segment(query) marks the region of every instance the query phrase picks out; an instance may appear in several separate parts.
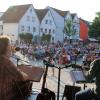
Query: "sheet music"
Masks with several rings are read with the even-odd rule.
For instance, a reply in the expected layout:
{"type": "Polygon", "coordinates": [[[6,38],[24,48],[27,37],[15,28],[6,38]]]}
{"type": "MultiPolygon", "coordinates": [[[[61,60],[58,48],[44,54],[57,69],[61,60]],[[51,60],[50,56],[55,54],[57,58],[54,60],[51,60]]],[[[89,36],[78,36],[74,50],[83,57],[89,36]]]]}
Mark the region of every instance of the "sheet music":
{"type": "Polygon", "coordinates": [[[71,73],[72,78],[74,82],[85,82],[86,80],[84,75],[82,71],[80,70],[72,70],[71,73]]]}
{"type": "Polygon", "coordinates": [[[31,81],[38,82],[40,82],[40,80],[43,74],[44,70],[43,68],[32,66],[32,67],[24,65],[19,65],[18,68],[22,70],[20,71],[22,71],[28,75],[31,81]]]}

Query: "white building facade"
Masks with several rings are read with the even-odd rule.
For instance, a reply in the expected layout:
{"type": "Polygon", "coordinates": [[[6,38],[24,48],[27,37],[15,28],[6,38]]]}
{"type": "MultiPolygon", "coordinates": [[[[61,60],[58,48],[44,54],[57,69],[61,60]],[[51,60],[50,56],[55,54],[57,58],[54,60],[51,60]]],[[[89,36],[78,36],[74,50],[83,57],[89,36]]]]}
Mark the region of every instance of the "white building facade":
{"type": "Polygon", "coordinates": [[[52,8],[51,7],[47,7],[51,12],[54,19],[56,25],[55,36],[55,42],[59,41],[63,41],[64,36],[63,36],[64,22],[64,18],[56,11],[52,8]]]}
{"type": "MultiPolygon", "coordinates": [[[[38,28],[40,24],[36,14],[34,10],[34,9],[33,5],[29,4],[30,5],[21,5],[21,8],[24,10],[20,13],[22,14],[23,12],[23,15],[18,15],[14,20],[12,16],[12,19],[9,19],[5,18],[6,17],[10,16],[11,15],[6,15],[6,13],[3,20],[3,18],[2,17],[3,21],[2,19],[3,25],[3,35],[7,35],[7,36],[11,37],[12,41],[20,40],[19,39],[19,34],[24,33],[30,33],[34,35],[35,34],[37,35],[39,32],[39,28],[38,28]]],[[[15,13],[19,12],[16,10],[19,10],[19,6],[15,6],[13,7],[8,9],[7,13],[8,11],[10,14],[17,12],[15,13]],[[15,8],[15,12],[13,12],[11,13],[11,10],[8,10],[11,9],[14,11],[15,8]]]]}
{"type": "Polygon", "coordinates": [[[13,41],[19,40],[19,34],[22,33],[29,33],[33,34],[33,38],[35,36],[40,36],[41,38],[42,34],[51,34],[51,42],[54,41],[54,42],[61,41],[61,42],[63,41],[65,37],[64,32],[64,26],[65,20],[72,20],[75,27],[74,27],[76,30],[76,35],[79,36],[79,19],[77,15],[77,14],[73,16],[71,15],[69,11],[63,11],[55,9],[56,8],[48,7],[47,8],[40,10],[42,9],[38,10],[34,9],[33,5],[32,4],[28,4],[26,5],[12,6],[8,8],[8,9],[3,15],[0,19],[0,25],[3,25],[0,30],[0,33],[4,33],[2,34],[7,35],[11,37],[13,41]]]}
{"type": "Polygon", "coordinates": [[[55,41],[55,32],[57,28],[54,20],[52,15],[50,11],[48,9],[48,11],[44,17],[41,22],[40,29],[40,36],[42,36],[42,34],[50,34],[51,36],[51,41],[55,41]]]}

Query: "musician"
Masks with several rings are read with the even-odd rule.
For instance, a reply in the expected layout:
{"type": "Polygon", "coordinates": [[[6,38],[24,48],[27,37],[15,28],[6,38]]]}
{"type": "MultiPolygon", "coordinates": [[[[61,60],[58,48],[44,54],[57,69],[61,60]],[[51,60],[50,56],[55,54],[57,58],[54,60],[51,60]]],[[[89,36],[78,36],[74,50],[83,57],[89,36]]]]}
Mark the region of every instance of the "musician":
{"type": "MultiPolygon", "coordinates": [[[[91,98],[95,96],[96,100],[100,100],[100,58],[96,59],[90,64],[90,69],[87,77],[88,81],[92,82],[90,81],[93,80],[95,78],[96,79],[95,83],[96,85],[96,89],[94,93],[92,91],[88,90],[80,91],[80,92],[76,94],[76,100],[86,100],[84,96],[86,96],[86,93],[87,95],[87,99],[90,100],[92,99],[89,99],[89,97],[87,93],[90,93],[88,94],[91,94],[90,98],[91,98]],[[89,92],[89,91],[90,91],[91,92],[89,92]]],[[[99,54],[100,56],[100,53],[99,54]]]]}
{"type": "MultiPolygon", "coordinates": [[[[0,100],[15,100],[15,95],[17,91],[14,91],[13,87],[16,85],[14,84],[21,81],[25,81],[29,79],[28,75],[24,73],[17,69],[17,68],[13,63],[12,61],[11,63],[10,57],[9,59],[11,52],[11,48],[10,41],[8,37],[0,36],[0,100]]],[[[20,98],[16,99],[19,100],[23,100],[20,98]]]]}

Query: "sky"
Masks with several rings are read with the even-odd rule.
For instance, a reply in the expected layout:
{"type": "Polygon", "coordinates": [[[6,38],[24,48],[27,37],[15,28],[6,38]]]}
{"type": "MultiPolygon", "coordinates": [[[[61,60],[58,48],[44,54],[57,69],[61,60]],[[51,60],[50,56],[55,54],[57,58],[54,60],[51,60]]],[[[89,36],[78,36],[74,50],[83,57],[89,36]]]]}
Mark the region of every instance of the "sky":
{"type": "Polygon", "coordinates": [[[34,8],[41,9],[46,8],[44,7],[50,6],[56,8],[60,10],[68,11],[68,10],[72,13],[77,13],[78,17],[80,17],[84,19],[85,20],[89,21],[93,21],[94,17],[95,19],[96,13],[96,12],[100,11],[100,0],[0,0],[0,12],[2,12],[6,11],[9,6],[17,5],[28,4],[33,4],[34,8]]]}

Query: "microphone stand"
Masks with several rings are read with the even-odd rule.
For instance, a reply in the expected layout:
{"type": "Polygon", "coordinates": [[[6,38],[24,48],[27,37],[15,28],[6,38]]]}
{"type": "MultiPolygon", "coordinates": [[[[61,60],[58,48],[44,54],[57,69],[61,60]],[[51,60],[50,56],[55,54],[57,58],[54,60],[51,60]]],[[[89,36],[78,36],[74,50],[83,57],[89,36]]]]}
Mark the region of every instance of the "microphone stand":
{"type": "Polygon", "coordinates": [[[57,95],[57,100],[59,100],[60,87],[60,79],[61,71],[61,67],[58,67],[58,88],[57,92],[58,90],[57,95]]]}
{"type": "Polygon", "coordinates": [[[62,69],[67,67],[62,67],[58,66],[60,67],[55,67],[58,68],[58,83],[57,96],[57,100],[59,100],[60,87],[60,81],[61,69],[62,69]]]}
{"type": "Polygon", "coordinates": [[[75,64],[70,64],[63,67],[61,67],[59,66],[60,67],[54,66],[54,67],[58,69],[58,82],[57,95],[57,100],[59,100],[60,87],[60,81],[61,69],[67,68],[70,67],[74,67],[75,64]]]}
{"type": "Polygon", "coordinates": [[[58,66],[58,67],[54,65],[49,63],[48,61],[44,60],[44,64],[48,66],[49,67],[54,67],[58,69],[58,81],[57,94],[57,100],[59,100],[60,87],[60,81],[61,69],[66,68],[73,66],[72,63],[70,66],[70,64],[63,67],[58,66]]]}

